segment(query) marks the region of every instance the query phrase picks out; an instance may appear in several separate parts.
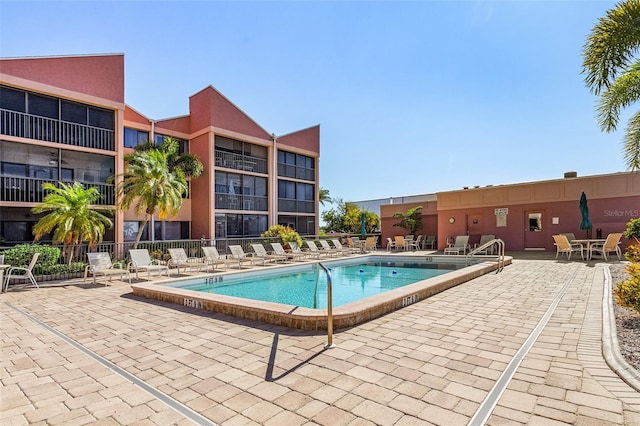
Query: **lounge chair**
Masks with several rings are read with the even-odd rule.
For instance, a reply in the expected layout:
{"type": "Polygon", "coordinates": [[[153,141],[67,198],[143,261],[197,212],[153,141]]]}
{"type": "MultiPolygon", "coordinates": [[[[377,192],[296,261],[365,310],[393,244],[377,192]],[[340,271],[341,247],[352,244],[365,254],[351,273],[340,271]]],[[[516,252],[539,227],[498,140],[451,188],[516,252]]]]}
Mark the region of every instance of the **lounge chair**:
{"type": "MultiPolygon", "coordinates": [[[[242,269],[242,265],[248,262],[250,267],[254,265],[254,259],[246,254],[243,249],[241,245],[229,245],[229,249],[231,252],[231,259],[230,263],[232,264],[238,261],[238,269],[242,269]]],[[[263,258],[263,265],[265,265],[265,262],[263,258]]]]}
{"type": "Polygon", "coordinates": [[[209,263],[203,258],[193,257],[188,257],[184,249],[185,248],[169,248],[168,251],[171,257],[168,263],[168,265],[170,268],[174,266],[177,267],[177,273],[180,274],[180,268],[182,267],[186,270],[187,268],[192,269],[196,268],[201,271],[203,267],[208,271],[209,267],[209,263]]]}
{"type": "Polygon", "coordinates": [[[107,277],[109,277],[109,281],[111,281],[111,277],[115,275],[119,275],[121,281],[126,274],[130,285],[131,283],[131,278],[130,271],[123,266],[126,266],[118,262],[114,263],[113,264],[109,253],[105,252],[98,252],[94,253],[87,253],[88,260],[88,264],[85,268],[83,283],[85,282],[89,273],[92,274],[93,280],[93,284],[95,285],[97,276],[105,276],[105,286],[107,286],[107,277]]]}
{"type": "MultiPolygon", "coordinates": [[[[6,270],[7,275],[4,281],[4,291],[6,292],[10,283],[11,279],[21,279],[28,278],[31,283],[34,287],[39,288],[32,271],[39,257],[40,253],[36,251],[33,255],[29,264],[26,268],[17,266],[13,267],[9,267],[7,271],[6,270]],[[24,273],[15,275],[14,273],[19,271],[24,273]]],[[[0,281],[0,287],[2,284],[0,281]]]]}
{"type": "Polygon", "coordinates": [[[428,248],[432,250],[437,249],[437,239],[435,235],[430,235],[426,237],[426,238],[423,242],[423,249],[424,249],[428,248]]]}
{"type": "Polygon", "coordinates": [[[303,260],[306,256],[303,252],[295,253],[292,251],[287,253],[283,247],[281,243],[270,243],[273,249],[273,252],[277,255],[286,256],[287,260],[303,260]]]}
{"type": "Polygon", "coordinates": [[[563,233],[558,235],[552,235],[555,241],[556,249],[557,247],[556,260],[558,257],[558,255],[562,253],[568,256],[567,260],[570,260],[571,254],[579,251],[583,260],[584,258],[584,249],[583,245],[578,243],[574,244],[570,243],[567,237],[563,233]]]}
{"type": "Polygon", "coordinates": [[[620,240],[623,234],[621,233],[610,233],[607,237],[604,243],[595,243],[591,244],[590,248],[589,259],[594,252],[602,254],[605,261],[608,261],[607,257],[607,253],[616,253],[618,260],[621,260],[621,251],[619,246],[620,240]]]}
{"type": "Polygon", "coordinates": [[[315,243],[314,241],[308,240],[303,241],[305,242],[308,248],[311,253],[314,253],[314,256],[319,257],[320,255],[331,256],[332,253],[325,251],[321,251],[315,243]]]}
{"type": "Polygon", "coordinates": [[[321,254],[317,248],[317,246],[315,251],[304,251],[298,246],[296,242],[289,242],[289,245],[291,249],[291,252],[295,254],[302,254],[306,257],[312,257],[318,260],[321,254]]]}
{"type": "Polygon", "coordinates": [[[267,252],[263,245],[259,243],[253,243],[255,244],[250,244],[254,252],[252,255],[254,258],[262,259],[264,263],[268,261],[276,263],[281,260],[283,263],[287,261],[287,255],[281,255],[267,252]]]}
{"type": "Polygon", "coordinates": [[[128,251],[131,261],[128,265],[128,269],[131,271],[135,271],[136,279],[138,279],[138,273],[146,271],[148,274],[148,279],[150,279],[150,273],[156,270],[161,277],[162,272],[166,272],[168,278],[170,275],[170,270],[168,266],[155,259],[151,260],[148,249],[132,249],[128,251]]]}
{"type": "Polygon", "coordinates": [[[341,250],[344,254],[348,255],[358,253],[360,252],[360,249],[353,247],[344,247],[338,239],[331,239],[331,241],[337,250],[341,250]]]}
{"type": "Polygon", "coordinates": [[[229,260],[221,256],[218,251],[216,247],[212,246],[203,246],[202,249],[205,256],[204,257],[205,261],[210,265],[211,265],[214,270],[216,265],[224,265],[226,270],[229,260]]]}
{"type": "Polygon", "coordinates": [[[468,245],[469,236],[456,236],[453,245],[451,245],[444,250],[444,254],[459,254],[462,250],[462,254],[466,254],[469,249],[469,243],[468,245]]]}
{"type": "Polygon", "coordinates": [[[334,256],[339,256],[344,255],[343,251],[335,248],[331,247],[326,240],[320,239],[322,240],[319,240],[321,246],[320,249],[321,253],[323,251],[327,253],[331,256],[336,255],[334,256]]]}
{"type": "MultiPolygon", "coordinates": [[[[474,249],[480,247],[489,242],[495,239],[495,235],[491,234],[486,234],[488,235],[481,235],[480,241],[474,245],[474,249]]],[[[484,250],[483,251],[484,253],[493,255],[494,251],[495,245],[492,245],[484,250]]]]}

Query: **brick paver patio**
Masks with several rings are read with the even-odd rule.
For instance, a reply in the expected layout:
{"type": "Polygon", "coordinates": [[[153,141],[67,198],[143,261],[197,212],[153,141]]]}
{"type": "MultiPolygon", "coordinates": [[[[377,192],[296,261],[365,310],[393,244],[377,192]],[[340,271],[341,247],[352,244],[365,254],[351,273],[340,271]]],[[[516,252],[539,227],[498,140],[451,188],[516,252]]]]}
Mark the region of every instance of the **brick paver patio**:
{"type": "Polygon", "coordinates": [[[41,424],[55,425],[107,424],[174,425],[204,423],[228,425],[468,425],[481,407],[489,407],[487,424],[513,424],[640,425],[640,394],[613,373],[601,356],[603,264],[533,259],[517,259],[501,273],[486,275],[368,323],[334,333],[335,348],[325,350],[326,335],[272,326],[133,297],[128,284],[116,280],[110,287],[74,284],[12,290],[0,296],[1,345],[0,378],[0,424],[5,425],[41,424]],[[512,365],[513,375],[498,393],[494,404],[486,401],[499,378],[512,365]],[[539,335],[525,354],[520,350],[534,331],[539,335]],[[546,312],[556,302],[555,310],[546,312]]]}

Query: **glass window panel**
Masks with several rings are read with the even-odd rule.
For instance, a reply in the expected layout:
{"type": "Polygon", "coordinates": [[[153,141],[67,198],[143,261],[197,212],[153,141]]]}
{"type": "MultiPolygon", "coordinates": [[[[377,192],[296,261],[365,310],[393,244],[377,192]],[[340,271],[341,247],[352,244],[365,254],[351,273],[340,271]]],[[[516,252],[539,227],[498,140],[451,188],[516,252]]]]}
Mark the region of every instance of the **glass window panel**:
{"type": "Polygon", "coordinates": [[[149,136],[148,132],[141,131],[137,131],[137,142],[138,144],[142,144],[148,142],[149,140],[149,136]]]}
{"type": "Polygon", "coordinates": [[[128,128],[124,128],[124,146],[129,148],[133,148],[138,145],[137,144],[137,130],[128,128]]]}
{"type": "Polygon", "coordinates": [[[14,176],[25,177],[28,175],[27,168],[26,164],[11,163],[7,162],[2,162],[2,174],[8,176],[14,176]]]}
{"type": "Polygon", "coordinates": [[[267,179],[265,178],[261,178],[257,177],[256,179],[255,177],[255,195],[258,196],[265,197],[268,195],[267,192],[267,179]]]}
{"type": "Polygon", "coordinates": [[[254,193],[255,180],[253,176],[243,176],[242,183],[243,188],[243,192],[241,192],[245,195],[254,195],[255,191],[254,193]]]}
{"type": "Polygon", "coordinates": [[[110,110],[97,108],[93,107],[88,107],[89,117],[89,125],[96,127],[110,130],[114,130],[114,111],[110,110]]]}
{"type": "Polygon", "coordinates": [[[61,171],[61,179],[64,181],[73,181],[74,179],[74,170],[72,169],[66,168],[62,168],[61,171]]]}
{"type": "Polygon", "coordinates": [[[37,95],[29,93],[28,98],[28,112],[31,114],[51,118],[57,119],[59,115],[59,104],[58,99],[37,95]]]}
{"type": "Polygon", "coordinates": [[[26,93],[23,91],[13,89],[5,87],[0,87],[0,108],[18,112],[26,112],[26,93]]]}
{"type": "Polygon", "coordinates": [[[87,107],[83,105],[62,100],[61,103],[61,120],[86,125],[87,123],[87,107]]]}
{"type": "Polygon", "coordinates": [[[226,215],[224,214],[216,214],[215,217],[215,234],[216,238],[225,238],[227,237],[226,230],[227,226],[226,225],[226,215]]]}
{"type": "Polygon", "coordinates": [[[124,237],[125,241],[134,241],[136,237],[139,227],[139,223],[136,221],[125,221],[124,224],[123,228],[124,232],[124,237]]]}
{"type": "Polygon", "coordinates": [[[295,165],[295,154],[287,152],[285,154],[285,162],[286,164],[295,165]]]}
{"type": "Polygon", "coordinates": [[[181,232],[181,222],[164,222],[164,231],[163,240],[180,240],[182,235],[181,232]]]}
{"type": "Polygon", "coordinates": [[[285,161],[285,152],[283,151],[278,151],[278,157],[277,155],[278,161],[277,159],[278,163],[284,163],[285,161]]]}

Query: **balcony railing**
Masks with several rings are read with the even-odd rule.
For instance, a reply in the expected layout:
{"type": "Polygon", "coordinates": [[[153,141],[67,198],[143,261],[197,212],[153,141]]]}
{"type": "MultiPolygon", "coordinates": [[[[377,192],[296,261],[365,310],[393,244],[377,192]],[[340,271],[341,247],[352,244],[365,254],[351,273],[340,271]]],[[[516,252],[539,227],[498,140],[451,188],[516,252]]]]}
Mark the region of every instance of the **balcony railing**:
{"type": "Polygon", "coordinates": [[[268,197],[263,197],[220,193],[216,193],[216,199],[215,208],[225,210],[239,210],[262,211],[268,211],[268,197]]]}
{"type": "MultiPolygon", "coordinates": [[[[42,179],[0,176],[0,201],[9,202],[18,202],[41,203],[46,195],[42,188],[42,184],[47,182],[57,184],[57,181],[42,179]]],[[[96,187],[102,196],[96,203],[99,205],[115,205],[114,186],[112,185],[91,183],[92,184],[83,183],[84,188],[96,187]]],[[[64,182],[68,184],[74,182],[64,182]]]]}
{"type": "Polygon", "coordinates": [[[292,199],[284,199],[278,198],[278,211],[281,212],[313,213],[315,212],[315,201],[304,201],[292,199]]]}
{"type": "Polygon", "coordinates": [[[113,151],[115,150],[114,131],[90,126],[73,123],[7,110],[0,109],[0,134],[58,143],[69,145],[113,151]]]}
{"type": "Polygon", "coordinates": [[[278,163],[278,176],[287,177],[305,180],[314,181],[315,177],[315,170],[296,166],[290,164],[278,163]]]}
{"type": "Polygon", "coordinates": [[[245,171],[267,174],[268,172],[268,165],[266,159],[259,158],[250,156],[242,155],[216,150],[215,153],[215,158],[216,166],[245,171]]]}

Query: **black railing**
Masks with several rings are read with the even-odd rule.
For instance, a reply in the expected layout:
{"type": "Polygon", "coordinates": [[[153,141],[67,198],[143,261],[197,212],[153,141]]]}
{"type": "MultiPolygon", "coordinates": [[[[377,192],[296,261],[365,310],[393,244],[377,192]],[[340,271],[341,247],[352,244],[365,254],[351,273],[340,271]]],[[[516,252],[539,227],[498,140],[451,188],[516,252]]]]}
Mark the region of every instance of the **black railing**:
{"type": "Polygon", "coordinates": [[[0,109],[0,134],[70,145],[111,151],[115,151],[115,132],[111,130],[32,115],[8,110],[0,109]]]}
{"type": "Polygon", "coordinates": [[[232,153],[216,150],[215,153],[215,162],[217,167],[222,167],[239,170],[265,174],[268,174],[268,164],[266,159],[232,153]]]}
{"type": "MultiPolygon", "coordinates": [[[[45,191],[42,188],[43,183],[52,183],[57,186],[58,181],[44,179],[26,178],[6,176],[0,176],[0,201],[11,202],[18,202],[41,203],[46,195],[45,191]]],[[[102,196],[95,203],[99,205],[115,205],[114,185],[91,183],[83,183],[84,188],[96,187],[102,196]]],[[[64,182],[71,185],[74,182],[64,182]]]]}

